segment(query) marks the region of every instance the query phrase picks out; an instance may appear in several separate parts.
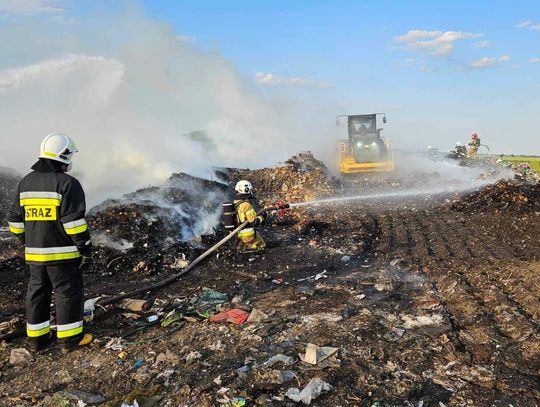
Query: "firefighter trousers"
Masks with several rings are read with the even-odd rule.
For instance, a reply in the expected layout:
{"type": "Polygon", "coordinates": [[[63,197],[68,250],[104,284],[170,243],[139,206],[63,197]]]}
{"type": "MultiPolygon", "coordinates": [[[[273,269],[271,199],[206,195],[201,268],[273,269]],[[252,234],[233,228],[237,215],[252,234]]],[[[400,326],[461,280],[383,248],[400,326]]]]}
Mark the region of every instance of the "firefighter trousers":
{"type": "Polygon", "coordinates": [[[83,335],[83,324],[84,300],[82,272],[79,268],[79,264],[75,262],[66,262],[66,264],[52,266],[42,265],[30,265],[30,277],[26,299],[27,333],[29,340],[42,341],[50,337],[50,312],[51,298],[54,291],[56,311],[57,338],[59,342],[79,341],[83,335]]]}
{"type": "Polygon", "coordinates": [[[264,250],[266,246],[266,242],[258,231],[254,231],[253,235],[247,236],[239,236],[236,248],[239,253],[245,253],[264,250]]]}

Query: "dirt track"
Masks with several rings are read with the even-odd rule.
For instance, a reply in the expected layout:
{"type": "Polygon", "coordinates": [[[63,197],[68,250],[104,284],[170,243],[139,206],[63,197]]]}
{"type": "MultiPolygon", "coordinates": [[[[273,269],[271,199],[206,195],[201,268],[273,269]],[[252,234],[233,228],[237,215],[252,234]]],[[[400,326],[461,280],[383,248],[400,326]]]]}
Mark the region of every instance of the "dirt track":
{"type": "MultiPolygon", "coordinates": [[[[540,238],[539,185],[528,187],[500,185],[463,197],[451,196],[431,197],[424,200],[323,206],[306,210],[295,220],[273,225],[262,230],[270,245],[263,256],[239,256],[227,250],[173,286],[157,294],[157,298],[169,303],[201,293],[201,287],[211,287],[233,296],[242,294],[244,302],[271,315],[266,324],[238,326],[210,324],[199,318],[189,318],[179,330],[168,334],[165,328],[152,327],[129,340],[144,343],[126,344],[127,359],[118,360],[118,352],[104,349],[102,344],[64,356],[56,351],[42,353],[29,368],[10,367],[6,362],[1,369],[0,405],[25,405],[42,402],[62,389],[79,389],[104,395],[108,399],[121,398],[135,389],[151,389],[163,396],[162,405],[220,406],[227,397],[244,397],[249,405],[295,405],[283,395],[289,387],[304,387],[311,377],[320,377],[335,388],[311,403],[316,406],[410,406],[422,401],[424,406],[516,406],[535,406],[540,404],[540,238]],[[322,368],[303,365],[264,367],[263,362],[279,352],[296,358],[310,342],[318,345],[339,347],[339,364],[322,368]],[[292,369],[297,377],[292,383],[277,383],[274,369],[292,369]],[[326,270],[327,279],[298,281],[326,270]],[[201,352],[201,358],[187,363],[183,359],[193,351],[201,352]],[[134,369],[133,362],[144,358],[144,368],[134,369]],[[173,353],[167,360],[155,361],[167,350],[173,353]],[[221,387],[230,388],[224,396],[217,393],[221,387]],[[234,370],[248,365],[246,375],[234,370]]],[[[112,275],[92,274],[87,279],[88,296],[135,288],[168,272],[160,268],[146,275],[112,267],[112,275]]],[[[5,282],[0,305],[4,317],[23,308],[24,278],[7,267],[0,272],[5,282]]],[[[116,313],[116,317],[94,322],[90,327],[98,336],[113,337],[133,327],[116,313]]],[[[0,353],[7,360],[17,342],[7,345],[0,353]]],[[[138,254],[141,259],[148,259],[156,253],[138,254]]]]}

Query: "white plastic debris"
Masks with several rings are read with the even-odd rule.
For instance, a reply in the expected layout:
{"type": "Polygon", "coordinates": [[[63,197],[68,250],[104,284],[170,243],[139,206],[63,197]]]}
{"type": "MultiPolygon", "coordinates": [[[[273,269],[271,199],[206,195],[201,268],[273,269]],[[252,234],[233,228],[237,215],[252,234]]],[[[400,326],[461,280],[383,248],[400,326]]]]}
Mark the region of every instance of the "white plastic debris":
{"type": "Polygon", "coordinates": [[[111,338],[107,343],[105,346],[106,349],[109,349],[115,351],[121,351],[123,350],[122,339],[118,337],[116,338],[111,338]]]}
{"type": "Polygon", "coordinates": [[[301,402],[307,405],[311,404],[311,401],[319,397],[320,395],[333,389],[333,386],[325,382],[319,378],[313,378],[301,391],[297,388],[290,388],[287,392],[285,396],[297,403],[301,402]]]}
{"type": "Polygon", "coordinates": [[[9,363],[14,366],[25,366],[30,363],[33,359],[32,355],[27,349],[23,348],[16,348],[11,351],[9,362],[9,363]]]}
{"type": "Polygon", "coordinates": [[[442,314],[435,314],[433,315],[425,315],[417,316],[405,315],[401,315],[401,319],[404,321],[403,328],[408,329],[412,329],[421,327],[426,326],[443,324],[444,320],[442,314]]]}
{"type": "Polygon", "coordinates": [[[89,299],[84,302],[84,321],[88,323],[92,321],[94,316],[95,308],[95,306],[97,302],[101,297],[94,297],[96,298],[89,299]]]}
{"type": "Polygon", "coordinates": [[[308,343],[304,356],[301,356],[301,360],[306,363],[313,364],[311,365],[316,365],[324,360],[337,353],[338,348],[330,347],[320,347],[312,343],[308,343]]]}
{"type": "Polygon", "coordinates": [[[262,365],[265,367],[271,367],[275,364],[279,362],[281,362],[286,365],[290,365],[294,364],[295,360],[293,357],[287,356],[283,354],[278,354],[273,356],[267,361],[262,365]]]}

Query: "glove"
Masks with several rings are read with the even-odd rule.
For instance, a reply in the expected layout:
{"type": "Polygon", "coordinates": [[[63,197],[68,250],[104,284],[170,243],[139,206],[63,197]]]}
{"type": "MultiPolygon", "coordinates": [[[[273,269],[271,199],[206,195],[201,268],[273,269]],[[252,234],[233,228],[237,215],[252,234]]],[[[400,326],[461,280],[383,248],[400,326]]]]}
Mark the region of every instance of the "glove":
{"type": "Polygon", "coordinates": [[[82,259],[79,269],[84,272],[88,270],[91,266],[93,264],[93,260],[91,256],[83,256],[82,259]]]}
{"type": "Polygon", "coordinates": [[[91,257],[92,255],[92,245],[90,240],[89,239],[86,243],[77,245],[77,248],[82,257],[91,257]]]}
{"type": "Polygon", "coordinates": [[[83,271],[83,272],[89,269],[93,262],[92,255],[92,248],[91,241],[87,241],[84,245],[79,245],[78,248],[80,254],[81,254],[82,258],[81,263],[79,267],[79,269],[83,271]]]}

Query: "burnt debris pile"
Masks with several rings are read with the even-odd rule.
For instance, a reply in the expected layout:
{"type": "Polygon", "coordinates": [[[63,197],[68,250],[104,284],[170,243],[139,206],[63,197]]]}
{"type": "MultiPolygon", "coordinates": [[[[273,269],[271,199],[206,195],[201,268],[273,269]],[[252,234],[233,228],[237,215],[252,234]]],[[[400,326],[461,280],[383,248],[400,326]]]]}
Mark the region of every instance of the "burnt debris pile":
{"type": "Polygon", "coordinates": [[[341,189],[341,184],[338,179],[333,176],[322,161],[316,160],[311,152],[304,152],[292,157],[282,165],[274,167],[253,170],[232,168],[220,168],[215,170],[217,177],[230,184],[240,179],[248,179],[254,186],[254,193],[264,206],[273,204],[276,200],[282,200],[288,202],[302,202],[324,197],[335,196],[339,194],[341,189]]]}
{"type": "Polygon", "coordinates": [[[532,212],[540,210],[540,183],[526,183],[514,181],[507,181],[501,180],[494,184],[486,186],[480,190],[470,194],[459,200],[453,204],[453,209],[467,211],[479,211],[484,212],[511,211],[532,212]]]}
{"type": "Polygon", "coordinates": [[[127,270],[140,271],[151,274],[162,268],[176,268],[184,264],[185,258],[190,256],[201,244],[201,236],[213,233],[213,228],[219,224],[221,203],[226,199],[226,185],[183,174],[174,174],[163,186],[146,188],[126,195],[119,199],[109,200],[93,208],[89,214],[89,223],[92,230],[94,243],[97,249],[95,269],[109,273],[115,271],[127,270]]]}

